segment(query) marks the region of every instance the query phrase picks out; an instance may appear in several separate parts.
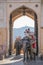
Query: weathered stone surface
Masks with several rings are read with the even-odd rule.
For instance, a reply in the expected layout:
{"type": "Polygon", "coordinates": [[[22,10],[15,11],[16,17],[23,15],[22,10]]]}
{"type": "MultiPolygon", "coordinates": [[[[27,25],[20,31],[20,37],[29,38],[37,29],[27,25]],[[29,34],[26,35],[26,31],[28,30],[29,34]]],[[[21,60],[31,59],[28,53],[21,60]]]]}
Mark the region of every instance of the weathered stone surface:
{"type": "Polygon", "coordinates": [[[41,2],[41,0],[0,0],[0,2],[41,2]]]}
{"type": "Polygon", "coordinates": [[[12,11],[14,11],[16,9],[24,5],[25,6],[32,9],[34,12],[36,12],[37,15],[37,21],[38,21],[38,45],[39,45],[39,51],[42,53],[43,53],[43,0],[0,0],[0,44],[6,43],[6,44],[9,43],[9,21],[10,21],[10,15],[12,13],[12,11]],[[1,30],[2,28],[6,28],[6,30],[3,29],[3,31],[1,30]],[[36,5],[38,5],[38,7],[36,5]],[[5,32],[3,33],[3,32],[5,32]],[[42,2],[41,1],[42,1],[42,2]],[[5,34],[4,33],[5,33],[5,34]],[[4,40],[4,41],[3,41],[4,40]]]}
{"type": "Polygon", "coordinates": [[[40,2],[40,0],[6,0],[9,2],[40,2]]]}

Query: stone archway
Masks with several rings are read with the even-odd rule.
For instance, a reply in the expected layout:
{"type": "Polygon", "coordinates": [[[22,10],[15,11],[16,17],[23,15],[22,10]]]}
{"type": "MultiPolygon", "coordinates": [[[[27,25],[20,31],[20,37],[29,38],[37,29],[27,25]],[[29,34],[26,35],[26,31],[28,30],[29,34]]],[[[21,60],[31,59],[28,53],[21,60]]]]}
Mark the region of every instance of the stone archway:
{"type": "Polygon", "coordinates": [[[12,53],[12,31],[13,21],[21,16],[26,15],[31,18],[35,20],[35,29],[36,41],[37,49],[36,47],[37,50],[36,51],[37,53],[35,54],[38,54],[38,27],[37,18],[37,14],[31,9],[27,7],[23,6],[22,6],[18,8],[11,13],[10,16],[9,29],[9,36],[10,34],[9,38],[10,37],[9,41],[10,39],[9,46],[9,55],[13,54],[12,53]]]}

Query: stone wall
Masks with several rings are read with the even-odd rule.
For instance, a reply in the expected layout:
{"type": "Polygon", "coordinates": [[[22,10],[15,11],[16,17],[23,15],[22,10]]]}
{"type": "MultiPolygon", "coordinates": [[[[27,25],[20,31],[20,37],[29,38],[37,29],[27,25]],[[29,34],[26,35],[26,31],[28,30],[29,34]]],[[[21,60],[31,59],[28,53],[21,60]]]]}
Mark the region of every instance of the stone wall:
{"type": "Polygon", "coordinates": [[[0,2],[36,2],[34,3],[38,2],[41,2],[41,0],[0,0],[0,2]]]}
{"type": "MultiPolygon", "coordinates": [[[[40,25],[41,21],[39,20],[41,20],[41,16],[39,15],[41,15],[40,10],[41,12],[41,4],[40,0],[39,1],[37,0],[36,1],[34,0],[33,1],[31,0],[31,2],[28,0],[27,2],[25,1],[26,2],[22,1],[23,2],[19,1],[15,0],[17,1],[10,0],[12,1],[9,0],[7,4],[7,23],[9,28],[9,25],[10,15],[12,12],[13,11],[18,8],[24,5],[25,6],[32,9],[35,13],[36,11],[37,16],[38,26],[38,41],[39,39],[38,43],[39,49],[39,54],[40,52],[40,42],[41,42],[40,38],[41,40],[40,35],[40,31],[41,33],[40,29],[40,25]],[[37,6],[38,4],[38,8],[37,6]]],[[[8,33],[9,35],[9,31],[8,29],[8,33]]]]}
{"type": "Polygon", "coordinates": [[[40,33],[41,38],[41,42],[40,46],[41,50],[41,54],[43,54],[43,0],[41,0],[41,23],[40,27],[41,35],[40,33]]]}
{"type": "Polygon", "coordinates": [[[43,29],[41,29],[41,26],[43,26],[41,23],[43,23],[43,19],[42,21],[43,17],[43,13],[40,13],[43,12],[43,2],[42,4],[42,12],[41,10],[41,0],[0,0],[0,46],[2,44],[6,44],[7,47],[6,48],[8,53],[8,50],[9,46],[8,48],[9,42],[9,25],[10,15],[12,12],[13,11],[17,8],[21,7],[23,5],[29,8],[30,8],[36,12],[37,16],[38,20],[37,18],[38,22],[38,40],[39,50],[39,54],[42,50],[43,48],[42,46],[43,40],[42,33],[43,35],[43,29]],[[38,8],[37,6],[38,4],[38,8]]]}
{"type": "Polygon", "coordinates": [[[6,45],[7,47],[7,29],[6,16],[6,3],[0,2],[0,47],[2,45],[6,45]]]}

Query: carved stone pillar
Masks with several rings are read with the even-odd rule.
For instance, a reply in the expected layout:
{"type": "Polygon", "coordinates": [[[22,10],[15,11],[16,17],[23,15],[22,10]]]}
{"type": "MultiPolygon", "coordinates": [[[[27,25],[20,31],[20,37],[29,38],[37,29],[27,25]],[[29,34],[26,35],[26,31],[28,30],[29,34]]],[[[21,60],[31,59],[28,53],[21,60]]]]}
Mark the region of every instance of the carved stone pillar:
{"type": "Polygon", "coordinates": [[[38,24],[37,19],[37,15],[35,13],[34,17],[35,23],[35,30],[36,42],[36,55],[38,55],[38,24]]]}
{"type": "Polygon", "coordinates": [[[12,13],[10,16],[9,28],[9,55],[13,54],[12,53],[12,13]]]}

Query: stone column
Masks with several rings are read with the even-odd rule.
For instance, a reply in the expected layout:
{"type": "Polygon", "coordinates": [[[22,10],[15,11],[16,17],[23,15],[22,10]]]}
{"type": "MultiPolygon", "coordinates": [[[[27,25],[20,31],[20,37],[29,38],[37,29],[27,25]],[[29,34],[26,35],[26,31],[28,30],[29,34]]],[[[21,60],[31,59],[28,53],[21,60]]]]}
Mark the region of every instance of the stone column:
{"type": "Polygon", "coordinates": [[[35,23],[35,30],[36,42],[36,53],[38,56],[38,26],[37,15],[35,13],[34,17],[35,23]]]}
{"type": "Polygon", "coordinates": [[[9,55],[13,54],[12,53],[12,13],[10,16],[9,28],[9,39],[10,37],[9,42],[9,55]]]}

